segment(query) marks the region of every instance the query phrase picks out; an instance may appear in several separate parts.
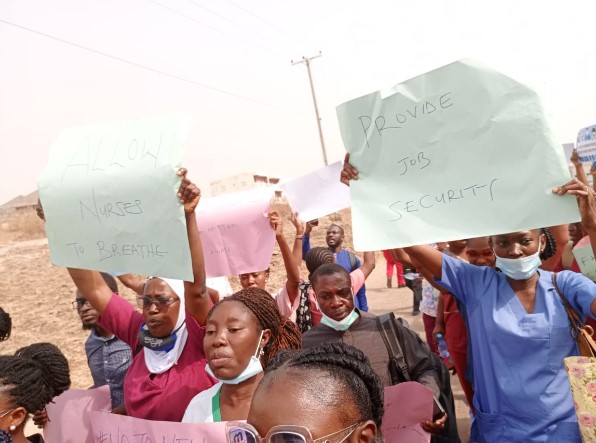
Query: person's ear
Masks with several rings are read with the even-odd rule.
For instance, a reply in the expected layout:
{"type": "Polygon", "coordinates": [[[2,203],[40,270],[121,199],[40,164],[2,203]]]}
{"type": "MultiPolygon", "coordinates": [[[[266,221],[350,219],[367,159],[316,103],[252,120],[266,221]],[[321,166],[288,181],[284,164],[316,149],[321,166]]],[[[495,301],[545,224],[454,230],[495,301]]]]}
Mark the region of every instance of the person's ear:
{"type": "Polygon", "coordinates": [[[260,344],[260,349],[264,349],[270,341],[272,334],[270,329],[264,329],[260,344]]]}
{"type": "Polygon", "coordinates": [[[352,435],[356,438],[349,440],[351,441],[361,443],[370,443],[375,442],[377,437],[378,431],[376,424],[371,420],[369,420],[364,423],[356,428],[356,431],[352,435]]]}
{"type": "Polygon", "coordinates": [[[17,428],[19,428],[24,422],[28,414],[25,408],[21,407],[18,407],[13,410],[10,415],[10,425],[8,426],[13,426],[13,425],[17,428]]]}

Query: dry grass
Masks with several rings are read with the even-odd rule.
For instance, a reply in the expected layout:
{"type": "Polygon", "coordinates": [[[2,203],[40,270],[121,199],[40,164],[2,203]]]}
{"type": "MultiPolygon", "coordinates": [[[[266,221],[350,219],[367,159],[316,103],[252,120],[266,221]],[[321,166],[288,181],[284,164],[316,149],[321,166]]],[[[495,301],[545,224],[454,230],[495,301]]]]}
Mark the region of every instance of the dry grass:
{"type": "Polygon", "coordinates": [[[6,244],[11,241],[22,241],[43,238],[46,236],[44,223],[38,218],[34,209],[27,208],[22,210],[0,214],[0,244],[6,244]]]}

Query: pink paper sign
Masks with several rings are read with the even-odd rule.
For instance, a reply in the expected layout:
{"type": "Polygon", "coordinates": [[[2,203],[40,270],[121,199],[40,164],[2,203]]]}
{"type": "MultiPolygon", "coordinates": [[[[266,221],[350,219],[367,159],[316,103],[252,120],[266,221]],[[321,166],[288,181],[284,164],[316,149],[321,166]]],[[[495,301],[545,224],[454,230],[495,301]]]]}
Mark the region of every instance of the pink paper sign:
{"type": "Polygon", "coordinates": [[[165,442],[172,443],[226,443],[225,422],[209,423],[187,423],[152,421],[101,412],[91,412],[90,416],[94,439],[92,441],[96,443],[161,443],[165,442]]]}
{"type": "Polygon", "coordinates": [[[273,191],[269,189],[258,189],[254,190],[230,194],[204,200],[199,204],[197,218],[204,254],[207,277],[231,276],[245,273],[265,270],[269,267],[275,243],[275,232],[271,227],[267,216],[273,191]]]}
{"type": "Polygon", "coordinates": [[[429,443],[432,436],[421,428],[420,422],[432,418],[434,403],[432,391],[428,388],[416,382],[405,382],[397,385],[386,387],[384,391],[384,405],[385,411],[381,427],[384,439],[388,443],[429,443]]]}
{"type": "Polygon", "coordinates": [[[54,399],[54,403],[48,404],[46,408],[49,420],[43,430],[45,443],[91,443],[94,441],[91,431],[91,423],[89,415],[90,411],[107,411],[111,410],[111,401],[109,388],[107,385],[99,388],[83,390],[69,390],[54,399]]]}

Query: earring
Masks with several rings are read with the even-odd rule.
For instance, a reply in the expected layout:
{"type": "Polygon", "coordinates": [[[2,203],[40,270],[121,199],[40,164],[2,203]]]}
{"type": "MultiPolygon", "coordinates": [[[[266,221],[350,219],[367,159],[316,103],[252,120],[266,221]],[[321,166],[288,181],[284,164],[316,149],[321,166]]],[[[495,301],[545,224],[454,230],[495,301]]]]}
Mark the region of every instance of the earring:
{"type": "Polygon", "coordinates": [[[9,429],[11,432],[15,432],[16,428],[16,425],[11,425],[10,424],[9,429]]]}
{"type": "Polygon", "coordinates": [[[261,357],[265,355],[263,354],[265,354],[263,349],[261,349],[259,353],[259,354],[261,357]]]}

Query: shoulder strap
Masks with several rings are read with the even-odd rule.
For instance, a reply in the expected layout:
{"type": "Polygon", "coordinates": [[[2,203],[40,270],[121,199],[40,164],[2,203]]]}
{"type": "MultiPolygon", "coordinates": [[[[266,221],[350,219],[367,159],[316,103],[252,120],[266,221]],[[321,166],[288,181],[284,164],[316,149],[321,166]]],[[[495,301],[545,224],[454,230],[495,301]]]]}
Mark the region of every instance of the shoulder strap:
{"type": "Polygon", "coordinates": [[[393,380],[394,384],[400,381],[410,381],[410,377],[403,353],[402,349],[399,343],[395,326],[395,315],[391,312],[377,316],[376,320],[378,329],[384,342],[391,360],[397,365],[399,372],[397,375],[400,380],[393,380]]]}
{"type": "Polygon", "coordinates": [[[356,258],[355,254],[352,252],[348,250],[347,251],[349,257],[350,265],[350,272],[353,272],[356,268],[357,270],[356,258]]]}
{"type": "Polygon", "coordinates": [[[568,315],[574,339],[580,331],[583,326],[583,323],[577,314],[571,306],[567,299],[560,290],[557,283],[556,278],[557,273],[552,273],[552,283],[556,291],[559,296],[564,307],[568,315]]]}

